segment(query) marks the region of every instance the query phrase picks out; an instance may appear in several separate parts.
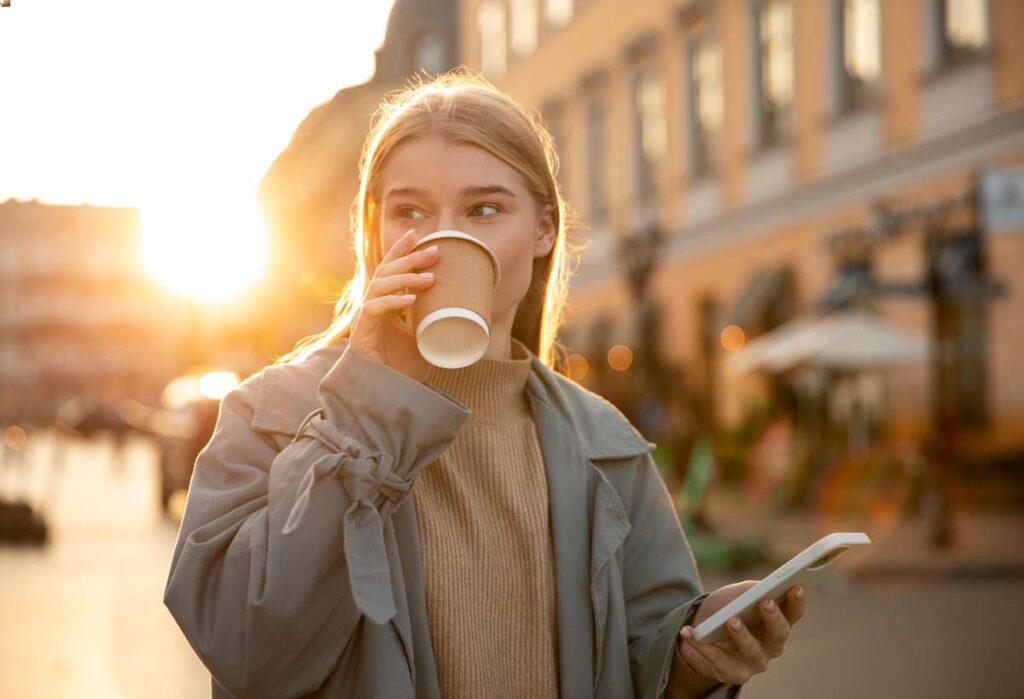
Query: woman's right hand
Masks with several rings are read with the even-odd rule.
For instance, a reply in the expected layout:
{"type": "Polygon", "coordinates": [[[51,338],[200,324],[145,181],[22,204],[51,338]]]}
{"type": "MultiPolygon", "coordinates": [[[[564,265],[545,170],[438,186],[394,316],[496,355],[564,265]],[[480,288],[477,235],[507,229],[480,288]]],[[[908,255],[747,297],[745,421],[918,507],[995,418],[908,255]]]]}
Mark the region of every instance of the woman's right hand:
{"type": "Polygon", "coordinates": [[[414,338],[401,322],[400,315],[414,303],[417,291],[429,287],[433,282],[432,275],[426,277],[416,271],[436,264],[438,257],[437,247],[433,246],[410,253],[419,238],[411,229],[391,247],[377,267],[354,319],[348,345],[378,362],[419,379],[426,370],[428,364],[420,355],[414,338]],[[407,288],[410,293],[403,293],[407,288]]]}

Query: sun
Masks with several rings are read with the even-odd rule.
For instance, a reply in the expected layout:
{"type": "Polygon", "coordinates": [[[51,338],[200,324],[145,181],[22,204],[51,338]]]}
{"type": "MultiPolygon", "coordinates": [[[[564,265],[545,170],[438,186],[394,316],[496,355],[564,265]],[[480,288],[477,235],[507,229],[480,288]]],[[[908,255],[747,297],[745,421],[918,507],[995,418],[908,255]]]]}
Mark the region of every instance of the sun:
{"type": "Polygon", "coordinates": [[[140,206],[142,225],[142,260],[146,271],[162,285],[173,293],[196,300],[208,302],[230,301],[242,295],[261,279],[265,273],[268,251],[268,236],[266,227],[254,198],[237,197],[206,201],[188,200],[154,202],[140,206]]]}

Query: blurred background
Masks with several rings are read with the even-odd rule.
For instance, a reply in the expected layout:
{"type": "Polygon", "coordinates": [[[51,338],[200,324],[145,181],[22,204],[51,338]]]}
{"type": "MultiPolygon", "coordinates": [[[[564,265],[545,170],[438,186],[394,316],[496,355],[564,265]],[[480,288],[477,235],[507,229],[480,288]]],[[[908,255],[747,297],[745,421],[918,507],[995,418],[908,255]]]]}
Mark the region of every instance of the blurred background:
{"type": "Polygon", "coordinates": [[[655,456],[698,560],[706,589],[758,577],[831,531],[867,531],[874,545],[833,561],[782,657],[748,683],[744,697],[1024,697],[1017,646],[1024,613],[1024,117],[1024,2],[1005,0],[416,0],[281,5],[225,2],[197,13],[155,2],[13,2],[0,8],[0,600],[0,697],[208,697],[210,677],[162,605],[162,592],[194,459],[211,434],[223,394],[328,323],[332,304],[353,269],[348,226],[361,144],[380,99],[412,78],[468,65],[541,114],[558,147],[560,184],[574,213],[573,239],[585,248],[575,275],[559,370],[616,404],[657,447],[655,456]]]}

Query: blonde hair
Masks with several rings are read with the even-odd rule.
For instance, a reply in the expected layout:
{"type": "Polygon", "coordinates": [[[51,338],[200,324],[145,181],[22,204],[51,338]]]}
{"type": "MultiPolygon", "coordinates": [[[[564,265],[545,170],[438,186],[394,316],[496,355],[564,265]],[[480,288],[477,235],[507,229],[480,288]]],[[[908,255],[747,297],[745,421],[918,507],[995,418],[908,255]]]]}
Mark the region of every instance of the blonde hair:
{"type": "Polygon", "coordinates": [[[389,155],[398,144],[410,138],[433,135],[481,147],[516,170],[541,208],[550,204],[556,227],[556,240],[549,255],[534,259],[531,285],[517,308],[511,334],[534,352],[545,365],[554,369],[567,352],[557,339],[569,291],[570,255],[577,262],[579,250],[571,249],[567,239],[569,210],[560,192],[556,178],[558,158],[554,142],[536,111],[522,107],[478,74],[462,67],[428,80],[416,77],[407,87],[387,95],[373,119],[361,153],[359,165],[359,190],[351,210],[351,229],[356,260],[355,272],[335,304],[332,321],[326,330],[299,341],[294,349],[276,359],[273,364],[296,363],[351,332],[352,323],[382,255],[379,232],[379,176],[389,155]]]}

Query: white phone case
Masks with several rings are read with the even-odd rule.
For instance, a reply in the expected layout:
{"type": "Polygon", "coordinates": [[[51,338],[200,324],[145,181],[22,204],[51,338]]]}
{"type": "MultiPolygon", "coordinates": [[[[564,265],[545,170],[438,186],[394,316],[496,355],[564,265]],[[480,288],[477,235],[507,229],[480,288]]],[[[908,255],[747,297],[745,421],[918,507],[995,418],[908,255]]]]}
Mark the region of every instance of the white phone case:
{"type": "Polygon", "coordinates": [[[814,580],[829,563],[852,546],[867,545],[872,543],[866,533],[859,532],[838,532],[827,535],[809,546],[741,595],[706,619],[693,629],[693,638],[699,642],[706,643],[732,639],[725,625],[731,617],[738,616],[749,629],[764,621],[755,605],[766,597],[771,597],[783,608],[786,592],[795,585],[804,585],[804,590],[808,587],[805,583],[814,580]]]}

